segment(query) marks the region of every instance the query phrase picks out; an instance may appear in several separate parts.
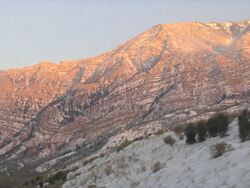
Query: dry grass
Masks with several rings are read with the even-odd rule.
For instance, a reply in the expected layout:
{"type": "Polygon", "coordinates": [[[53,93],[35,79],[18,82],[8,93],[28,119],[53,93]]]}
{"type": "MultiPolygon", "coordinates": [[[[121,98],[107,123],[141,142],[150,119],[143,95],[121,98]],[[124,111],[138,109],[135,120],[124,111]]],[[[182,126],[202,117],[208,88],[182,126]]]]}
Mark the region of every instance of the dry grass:
{"type": "Polygon", "coordinates": [[[159,130],[153,134],[157,135],[162,135],[164,132],[165,131],[161,129],[159,130]]]}
{"type": "Polygon", "coordinates": [[[104,169],[104,171],[107,177],[108,176],[112,173],[112,166],[111,165],[107,165],[104,169]]]}
{"type": "Polygon", "coordinates": [[[176,140],[169,135],[164,138],[163,139],[164,143],[172,146],[173,145],[176,143],[176,140]]]}
{"type": "Polygon", "coordinates": [[[155,174],[157,172],[162,168],[162,164],[158,161],[153,165],[152,170],[155,174]]]}
{"type": "Polygon", "coordinates": [[[211,154],[213,158],[216,158],[221,156],[226,152],[232,149],[231,145],[228,144],[224,142],[220,142],[222,143],[218,143],[216,144],[211,146],[211,154]]]}

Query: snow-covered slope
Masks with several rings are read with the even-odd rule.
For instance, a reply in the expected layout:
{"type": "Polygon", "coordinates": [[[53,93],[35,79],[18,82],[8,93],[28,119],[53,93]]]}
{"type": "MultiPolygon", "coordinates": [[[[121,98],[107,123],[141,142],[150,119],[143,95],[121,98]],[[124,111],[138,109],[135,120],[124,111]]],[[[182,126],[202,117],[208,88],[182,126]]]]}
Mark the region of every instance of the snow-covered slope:
{"type": "Polygon", "coordinates": [[[243,188],[250,187],[250,141],[241,143],[238,136],[238,132],[237,119],[230,123],[229,136],[222,138],[219,137],[207,139],[205,142],[192,145],[186,145],[185,140],[181,140],[172,132],[168,132],[161,135],[153,135],[147,139],[135,142],[119,152],[114,152],[101,158],[96,159],[93,162],[81,167],[77,170],[68,174],[68,180],[63,186],[63,188],[84,187],[92,187],[123,188],[135,187],[144,188],[182,188],[186,187],[190,188],[203,187],[201,188],[232,187],[236,187],[243,188]],[[210,149],[213,144],[224,142],[231,145],[233,149],[225,153],[220,157],[216,158],[212,158],[210,149]],[[170,134],[178,140],[173,146],[168,145],[164,143],[163,138],[170,134]]]}

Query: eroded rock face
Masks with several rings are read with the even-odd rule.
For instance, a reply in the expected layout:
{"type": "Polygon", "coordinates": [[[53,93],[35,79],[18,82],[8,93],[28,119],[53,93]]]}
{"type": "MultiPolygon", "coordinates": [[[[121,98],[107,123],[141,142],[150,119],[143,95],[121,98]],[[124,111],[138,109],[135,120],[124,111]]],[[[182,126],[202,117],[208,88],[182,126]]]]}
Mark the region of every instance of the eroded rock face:
{"type": "Polygon", "coordinates": [[[63,62],[58,65],[47,63],[42,63],[31,67],[0,72],[0,122],[1,142],[0,155],[4,158],[11,157],[20,158],[27,162],[35,161],[67,151],[74,150],[88,153],[98,148],[107,141],[109,137],[124,129],[145,125],[150,122],[156,121],[166,128],[203,113],[243,105],[249,105],[250,89],[250,21],[235,23],[184,23],[168,25],[157,25],[127,43],[112,51],[94,58],[72,62],[63,62]]]}

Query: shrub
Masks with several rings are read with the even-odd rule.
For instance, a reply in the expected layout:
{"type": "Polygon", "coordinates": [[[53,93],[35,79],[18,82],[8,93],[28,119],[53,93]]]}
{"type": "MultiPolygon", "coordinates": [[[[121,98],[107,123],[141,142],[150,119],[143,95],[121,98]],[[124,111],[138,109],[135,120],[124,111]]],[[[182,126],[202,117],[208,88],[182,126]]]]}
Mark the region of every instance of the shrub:
{"type": "Polygon", "coordinates": [[[188,144],[192,144],[196,143],[196,126],[194,124],[191,124],[187,125],[187,126],[185,130],[186,140],[187,145],[188,144]]]}
{"type": "Polygon", "coordinates": [[[185,125],[180,125],[176,126],[171,130],[174,131],[181,141],[183,139],[185,134],[184,135],[185,129],[185,125]]]}
{"type": "Polygon", "coordinates": [[[184,132],[185,130],[185,126],[183,125],[177,125],[179,126],[175,126],[173,129],[173,130],[176,134],[180,134],[184,132]]]}
{"type": "Polygon", "coordinates": [[[165,132],[161,129],[156,132],[155,131],[155,135],[161,135],[165,132]]]}
{"type": "Polygon", "coordinates": [[[175,144],[176,142],[176,140],[169,135],[164,138],[163,139],[165,143],[166,144],[171,145],[171,146],[175,144]]]}
{"type": "Polygon", "coordinates": [[[105,157],[105,153],[102,153],[98,156],[101,158],[105,157]]]}
{"type": "Polygon", "coordinates": [[[128,146],[133,143],[133,141],[129,141],[126,139],[125,141],[116,147],[116,151],[118,152],[122,150],[128,146]]]}
{"type": "Polygon", "coordinates": [[[202,121],[201,121],[197,123],[197,127],[198,141],[201,142],[205,141],[205,140],[207,136],[207,126],[206,122],[202,121]]]}
{"type": "Polygon", "coordinates": [[[129,187],[133,188],[138,187],[138,185],[141,183],[137,181],[133,182],[131,182],[131,186],[129,187]]]}
{"type": "Polygon", "coordinates": [[[118,152],[122,150],[134,142],[130,140],[128,140],[126,139],[125,141],[118,146],[116,148],[116,152],[118,152]]]}
{"type": "Polygon", "coordinates": [[[146,137],[142,136],[138,136],[140,137],[137,137],[133,140],[136,141],[140,141],[144,139],[146,137]]]}
{"type": "Polygon", "coordinates": [[[216,144],[211,146],[211,154],[213,158],[216,158],[221,156],[226,152],[232,149],[231,145],[228,144],[224,142],[220,142],[222,143],[218,143],[216,144]]]}
{"type": "Polygon", "coordinates": [[[92,185],[88,185],[88,188],[96,188],[98,187],[94,184],[90,184],[92,185]]]}
{"type": "Polygon", "coordinates": [[[243,110],[245,111],[242,111],[238,118],[239,134],[239,136],[242,142],[246,141],[246,140],[250,139],[250,124],[249,120],[250,116],[248,110],[243,110]]]}
{"type": "Polygon", "coordinates": [[[146,170],[146,166],[142,166],[141,169],[142,172],[146,172],[147,168],[146,170]]]}
{"type": "Polygon", "coordinates": [[[112,173],[112,166],[111,165],[107,165],[104,169],[104,171],[107,177],[108,176],[112,173]]]}
{"type": "Polygon", "coordinates": [[[155,173],[161,169],[162,167],[161,163],[158,161],[153,165],[152,171],[155,173]]]}
{"type": "Polygon", "coordinates": [[[53,184],[57,181],[64,181],[62,182],[66,181],[67,172],[61,171],[60,171],[55,174],[51,176],[50,176],[48,180],[50,184],[53,184]]]}
{"type": "Polygon", "coordinates": [[[84,166],[88,164],[93,162],[95,160],[99,158],[101,156],[94,156],[90,158],[85,160],[82,162],[82,166],[84,166]]]}
{"type": "Polygon", "coordinates": [[[41,186],[42,188],[44,184],[41,180],[39,183],[40,188],[41,186]]]}

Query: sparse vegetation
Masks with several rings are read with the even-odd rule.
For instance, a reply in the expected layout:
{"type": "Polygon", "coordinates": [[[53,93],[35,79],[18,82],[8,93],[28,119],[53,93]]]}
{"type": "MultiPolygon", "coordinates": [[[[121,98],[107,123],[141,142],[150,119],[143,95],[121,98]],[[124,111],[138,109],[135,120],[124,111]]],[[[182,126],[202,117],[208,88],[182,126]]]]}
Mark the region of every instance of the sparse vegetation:
{"type": "Polygon", "coordinates": [[[177,125],[179,126],[175,126],[173,129],[173,130],[176,134],[180,134],[184,132],[185,130],[185,125],[177,125]]]}
{"type": "Polygon", "coordinates": [[[152,170],[154,173],[155,173],[161,169],[162,168],[162,164],[158,161],[155,163],[154,164],[152,170]]]}
{"type": "Polygon", "coordinates": [[[140,183],[141,182],[136,181],[131,183],[131,188],[133,188],[137,187],[140,183]]]}
{"type": "Polygon", "coordinates": [[[116,147],[116,151],[118,152],[122,150],[128,146],[133,143],[133,141],[129,141],[126,139],[125,141],[116,147]]]}
{"type": "Polygon", "coordinates": [[[211,146],[211,154],[213,158],[216,158],[221,156],[226,152],[232,149],[231,145],[228,144],[224,142],[222,142],[211,146]]]}
{"type": "Polygon", "coordinates": [[[112,148],[112,150],[118,152],[122,150],[133,143],[137,141],[141,141],[141,140],[149,138],[146,136],[141,136],[137,137],[132,140],[124,139],[126,140],[119,145],[112,148]]]}
{"type": "Polygon", "coordinates": [[[184,135],[185,129],[185,125],[180,125],[176,126],[171,130],[176,133],[176,134],[179,138],[181,141],[183,139],[185,134],[184,135]]]}
{"type": "Polygon", "coordinates": [[[175,144],[176,142],[176,140],[172,137],[169,135],[164,138],[163,139],[165,144],[171,145],[171,146],[175,144]]]}
{"type": "Polygon", "coordinates": [[[51,184],[53,184],[58,181],[61,182],[67,181],[66,180],[67,174],[68,173],[64,171],[60,171],[58,172],[53,175],[52,175],[48,178],[48,182],[51,184]]]}
{"type": "Polygon", "coordinates": [[[105,157],[105,153],[102,153],[98,156],[101,158],[105,157]]]}
{"type": "Polygon", "coordinates": [[[138,136],[140,137],[137,137],[133,140],[135,141],[139,141],[144,139],[146,137],[142,136],[138,136]]]}
{"type": "Polygon", "coordinates": [[[104,171],[107,177],[108,176],[112,173],[112,166],[111,165],[107,165],[104,169],[104,171]]]}
{"type": "Polygon", "coordinates": [[[88,185],[88,188],[96,188],[98,187],[94,184],[90,184],[92,185],[88,185]]]}
{"type": "Polygon", "coordinates": [[[82,166],[87,165],[87,164],[92,162],[98,158],[102,156],[94,156],[90,158],[86,160],[85,159],[82,163],[82,166]]]}
{"type": "Polygon", "coordinates": [[[143,165],[141,168],[142,173],[143,172],[146,172],[147,168],[146,170],[146,166],[143,165]]]}
{"type": "Polygon", "coordinates": [[[165,131],[161,129],[156,132],[155,131],[155,135],[162,135],[164,132],[165,131]]]}
{"type": "Polygon", "coordinates": [[[25,169],[26,170],[14,172],[16,173],[9,175],[0,174],[0,187],[3,188],[31,188],[40,187],[57,188],[61,187],[61,186],[66,180],[66,178],[68,171],[59,171],[54,174],[51,174],[50,172],[42,174],[36,175],[32,175],[25,169]]]}

